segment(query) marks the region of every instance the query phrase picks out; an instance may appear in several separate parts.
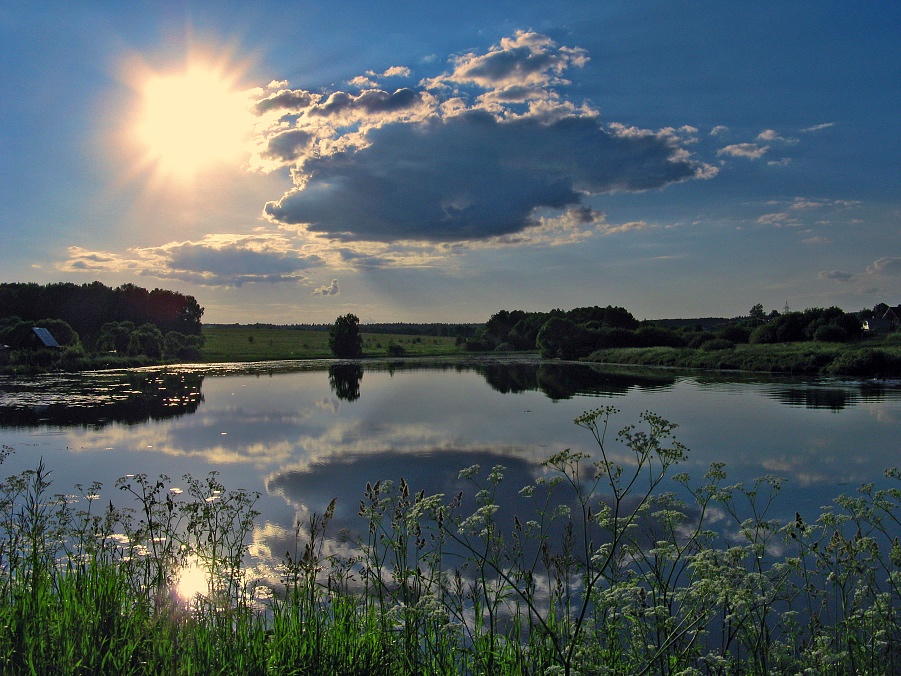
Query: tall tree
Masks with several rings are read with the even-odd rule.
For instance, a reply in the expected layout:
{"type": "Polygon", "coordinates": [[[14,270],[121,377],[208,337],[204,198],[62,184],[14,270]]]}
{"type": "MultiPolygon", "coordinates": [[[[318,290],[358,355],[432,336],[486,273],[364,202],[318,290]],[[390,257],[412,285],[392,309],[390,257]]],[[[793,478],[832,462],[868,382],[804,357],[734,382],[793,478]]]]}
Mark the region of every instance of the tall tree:
{"type": "Polygon", "coordinates": [[[359,358],[363,355],[362,338],[359,332],[359,318],[351,313],[337,318],[330,330],[329,339],[329,346],[333,354],[339,358],[359,358]]]}

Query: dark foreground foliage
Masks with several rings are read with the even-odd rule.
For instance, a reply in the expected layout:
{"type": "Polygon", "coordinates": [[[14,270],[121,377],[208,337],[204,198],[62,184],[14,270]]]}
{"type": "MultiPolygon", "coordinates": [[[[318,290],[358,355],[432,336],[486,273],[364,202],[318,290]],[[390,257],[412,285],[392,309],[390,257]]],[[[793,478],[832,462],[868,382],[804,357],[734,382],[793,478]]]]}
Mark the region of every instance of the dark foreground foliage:
{"type": "Polygon", "coordinates": [[[651,413],[615,434],[608,427],[614,408],[586,412],[575,421],[597,441],[597,458],[565,450],[549,458],[533,483],[505,498],[504,467],[464,469],[459,476],[472,488],[454,496],[417,494],[404,480],[368,483],[359,506],[361,532],[339,541],[326,536],[337,503],[295,527],[293,551],[286,553],[277,580],[259,578],[245,564],[256,495],[226,490],[211,473],[204,481],[186,477],[187,491],[172,490],[167,477],[128,476],[117,482],[130,507],[99,506],[96,484],[71,496],[54,496],[44,466],[0,482],[0,673],[134,674],[889,674],[901,672],[901,473],[887,471],[884,489],[869,483],[811,518],[798,514],[786,524],[772,516],[782,481],[769,475],[747,485],[727,483],[723,465],[713,464],[700,483],[673,471],[688,451],[672,436],[675,425],[651,413]],[[186,605],[172,597],[172,582],[190,560],[206,572],[206,589],[186,605]]]}

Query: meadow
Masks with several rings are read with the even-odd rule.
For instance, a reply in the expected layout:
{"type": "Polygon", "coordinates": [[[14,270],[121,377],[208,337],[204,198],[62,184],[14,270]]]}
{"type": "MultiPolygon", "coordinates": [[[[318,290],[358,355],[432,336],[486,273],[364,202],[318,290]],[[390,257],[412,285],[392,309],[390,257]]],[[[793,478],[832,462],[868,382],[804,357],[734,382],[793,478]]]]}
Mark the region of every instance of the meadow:
{"type": "Polygon", "coordinates": [[[598,350],[590,355],[585,361],[600,363],[674,367],[700,369],[731,370],[783,373],[795,375],[816,375],[862,377],[897,377],[901,372],[901,334],[891,334],[853,343],[833,343],[817,341],[790,343],[758,344],[717,344],[714,340],[709,347],[694,348],[678,347],[614,348],[598,350]]]}
{"type": "Polygon", "coordinates": [[[811,521],[798,516],[786,523],[771,517],[782,483],[775,475],[731,485],[721,463],[694,479],[676,470],[689,452],[674,436],[675,424],[649,412],[616,432],[618,410],[608,407],[583,413],[574,421],[596,444],[594,457],[565,450],[552,455],[532,483],[521,487],[517,505],[498,504],[506,468],[470,466],[459,471],[468,488],[455,496],[427,495],[402,479],[361,486],[358,530],[335,547],[329,534],[335,501],[297,525],[276,579],[258,577],[247,557],[258,495],[222,486],[214,472],[203,479],[185,477],[186,490],[173,489],[169,478],[127,475],[116,483],[121,500],[98,500],[98,485],[76,487],[76,494],[59,494],[44,465],[0,481],[0,673],[235,674],[893,674],[901,669],[901,472],[889,470],[884,478],[834,502],[811,521]],[[201,572],[201,582],[187,601],[176,592],[191,568],[201,572]]]}
{"type": "MultiPolygon", "coordinates": [[[[202,350],[203,360],[211,362],[254,361],[325,358],[333,358],[328,342],[329,332],[281,327],[260,327],[251,325],[229,326],[204,326],[205,345],[202,350]]],[[[377,334],[362,332],[364,357],[387,357],[392,345],[402,348],[406,356],[426,356],[456,354],[462,351],[452,337],[377,334]]]]}

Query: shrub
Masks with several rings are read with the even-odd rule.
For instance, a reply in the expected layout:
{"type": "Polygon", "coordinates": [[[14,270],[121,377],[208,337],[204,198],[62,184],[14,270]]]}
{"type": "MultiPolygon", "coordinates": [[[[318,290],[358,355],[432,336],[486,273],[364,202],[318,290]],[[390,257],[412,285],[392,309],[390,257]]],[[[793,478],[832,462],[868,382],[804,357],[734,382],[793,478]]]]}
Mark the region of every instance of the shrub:
{"type": "Polygon", "coordinates": [[[128,347],[128,356],[135,356],[144,355],[153,359],[161,359],[164,347],[164,337],[156,325],[149,323],[145,323],[136,329],[130,336],[128,347]]]}
{"type": "Polygon", "coordinates": [[[406,349],[402,346],[398,344],[389,344],[387,350],[387,355],[394,357],[401,357],[406,355],[406,349]]]}
{"type": "Polygon", "coordinates": [[[834,323],[830,323],[821,326],[814,331],[813,339],[820,342],[847,342],[850,338],[847,330],[843,327],[834,323]]]}
{"type": "Polygon", "coordinates": [[[606,328],[598,331],[595,343],[596,349],[617,348],[634,347],[638,346],[638,339],[635,331],[623,328],[606,328]]]}
{"type": "Polygon", "coordinates": [[[718,337],[715,333],[708,331],[701,331],[685,337],[688,338],[687,347],[695,349],[700,348],[703,343],[716,339],[718,337]]]}
{"type": "Polygon", "coordinates": [[[720,329],[716,333],[716,337],[730,341],[734,343],[741,344],[748,343],[751,335],[752,329],[748,326],[740,324],[731,324],[720,329]]]}
{"type": "Polygon", "coordinates": [[[730,349],[734,349],[736,344],[731,341],[720,338],[716,338],[704,342],[700,347],[701,350],[708,352],[730,349]]]}
{"type": "Polygon", "coordinates": [[[832,375],[841,375],[871,377],[883,377],[901,372],[901,357],[889,353],[878,349],[867,349],[859,351],[844,353],[827,366],[826,372],[832,375]]]}
{"type": "Polygon", "coordinates": [[[636,331],[635,336],[639,346],[644,347],[653,347],[657,346],[668,347],[685,347],[685,341],[681,334],[666,328],[658,326],[643,326],[636,331]]]}
{"type": "Polygon", "coordinates": [[[473,352],[482,352],[491,350],[492,346],[490,342],[476,338],[469,338],[464,340],[463,346],[466,351],[473,352]]]}
{"type": "Polygon", "coordinates": [[[121,354],[127,354],[131,335],[135,329],[134,323],[130,321],[123,321],[121,322],[109,322],[104,324],[100,329],[100,333],[95,342],[95,350],[102,352],[114,351],[121,354]]]}
{"type": "Polygon", "coordinates": [[[776,328],[771,322],[757,327],[752,331],[749,337],[749,342],[753,344],[769,344],[779,342],[776,328]]]}

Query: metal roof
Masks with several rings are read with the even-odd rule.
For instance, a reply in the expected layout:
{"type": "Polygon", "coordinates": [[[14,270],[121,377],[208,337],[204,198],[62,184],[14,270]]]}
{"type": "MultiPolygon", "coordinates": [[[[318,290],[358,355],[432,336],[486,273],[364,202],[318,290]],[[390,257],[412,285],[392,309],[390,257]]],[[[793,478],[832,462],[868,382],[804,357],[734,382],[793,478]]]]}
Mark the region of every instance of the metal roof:
{"type": "Polygon", "coordinates": [[[37,327],[33,327],[33,331],[46,347],[60,347],[59,343],[55,339],[46,328],[37,327]]]}

